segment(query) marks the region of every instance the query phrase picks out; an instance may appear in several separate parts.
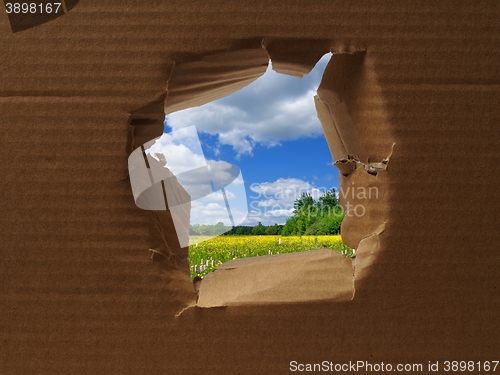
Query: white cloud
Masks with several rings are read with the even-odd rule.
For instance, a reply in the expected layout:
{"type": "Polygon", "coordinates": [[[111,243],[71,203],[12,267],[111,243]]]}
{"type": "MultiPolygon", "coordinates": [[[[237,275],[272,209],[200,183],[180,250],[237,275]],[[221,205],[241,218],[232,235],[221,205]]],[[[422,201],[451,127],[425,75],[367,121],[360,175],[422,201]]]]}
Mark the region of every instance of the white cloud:
{"type": "Polygon", "coordinates": [[[251,209],[246,221],[246,225],[256,225],[259,221],[266,225],[271,225],[275,223],[283,224],[286,220],[293,215],[293,207],[295,200],[299,198],[304,193],[310,194],[314,199],[318,199],[322,195],[326,189],[319,189],[305,181],[294,178],[287,179],[281,178],[273,182],[266,182],[258,184],[252,184],[250,189],[253,193],[249,198],[251,201],[250,205],[251,209]]]}
{"type": "Polygon", "coordinates": [[[240,175],[240,171],[239,167],[233,164],[222,162],[216,162],[210,164],[210,172],[214,186],[214,189],[217,190],[230,184],[234,182],[237,184],[241,184],[242,180],[238,178],[240,175]]]}
{"type": "Polygon", "coordinates": [[[292,203],[302,195],[302,193],[307,193],[312,195],[314,199],[317,199],[323,192],[310,184],[302,180],[294,178],[289,178],[287,179],[281,178],[273,182],[266,182],[259,184],[254,184],[249,188],[256,194],[249,197],[253,199],[262,199],[266,201],[275,199],[281,202],[292,203]]]}
{"type": "MultiPolygon", "coordinates": [[[[214,225],[222,221],[226,226],[231,226],[232,224],[226,207],[223,198],[221,202],[214,202],[214,200],[209,198],[205,199],[202,198],[191,203],[192,204],[190,222],[192,225],[197,224],[214,225]]],[[[242,211],[230,204],[231,215],[232,214],[235,225],[239,225],[244,220],[247,215],[246,208],[242,211]]]]}
{"type": "MultiPolygon", "coordinates": [[[[223,186],[218,186],[214,183],[216,191],[199,199],[192,201],[191,216],[190,224],[203,224],[212,225],[222,221],[226,225],[239,225],[246,219],[248,212],[248,205],[244,182],[240,173],[235,180],[233,175],[230,174],[230,180],[234,180],[227,185],[223,186]],[[226,206],[226,199],[229,207],[229,212],[226,206]],[[233,220],[231,221],[230,213],[233,220]]],[[[220,168],[222,172],[225,173],[224,168],[220,168]]]]}
{"type": "Polygon", "coordinates": [[[253,212],[249,214],[246,220],[242,225],[255,226],[260,222],[264,225],[272,225],[276,223],[280,224],[284,224],[287,219],[293,215],[293,209],[274,209],[276,210],[271,210],[260,212],[253,212]]]}
{"type": "Polygon", "coordinates": [[[205,203],[200,200],[191,202],[191,215],[190,220],[191,224],[200,224],[213,225],[222,222],[226,225],[230,225],[229,214],[228,216],[227,210],[224,203],[220,204],[212,202],[205,203]]]}
{"type": "Polygon", "coordinates": [[[218,136],[218,142],[222,145],[230,145],[240,155],[247,154],[251,155],[256,143],[269,147],[275,146],[286,140],[293,140],[306,137],[315,137],[323,135],[323,131],[316,114],[313,98],[319,85],[322,75],[330,56],[328,53],[318,63],[311,73],[301,79],[276,73],[269,67],[265,74],[247,87],[230,96],[202,106],[188,109],[170,114],[166,119],[169,126],[175,130],[188,126],[195,125],[199,131],[218,136]]]}
{"type": "Polygon", "coordinates": [[[195,127],[188,127],[168,133],[165,133],[160,137],[149,142],[144,145],[147,154],[149,154],[159,161],[158,153],[164,155],[167,163],[166,165],[172,173],[176,175],[200,167],[206,166],[206,161],[201,146],[196,129],[195,127]]]}
{"type": "MultiPolygon", "coordinates": [[[[211,193],[210,197],[210,201],[213,202],[213,201],[218,202],[223,202],[220,204],[225,204],[224,196],[221,191],[217,191],[213,193],[211,193]]],[[[226,190],[226,197],[228,200],[228,201],[236,198],[236,195],[231,192],[226,190]]],[[[203,202],[203,199],[205,198],[201,198],[197,201],[203,202]]]]}

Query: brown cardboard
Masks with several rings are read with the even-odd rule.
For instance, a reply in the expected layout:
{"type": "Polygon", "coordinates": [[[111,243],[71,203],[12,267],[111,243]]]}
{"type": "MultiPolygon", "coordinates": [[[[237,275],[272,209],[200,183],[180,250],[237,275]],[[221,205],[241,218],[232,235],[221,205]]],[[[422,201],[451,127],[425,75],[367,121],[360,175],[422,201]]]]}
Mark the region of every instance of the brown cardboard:
{"type": "Polygon", "coordinates": [[[216,268],[214,272],[207,274],[201,283],[197,307],[213,307],[235,305],[262,304],[280,304],[310,301],[350,301],[354,295],[354,288],[353,269],[351,260],[342,256],[339,252],[330,250],[314,250],[305,252],[256,257],[244,259],[234,259],[216,268]]]}
{"type": "Polygon", "coordinates": [[[173,72],[168,81],[168,96],[165,102],[165,115],[186,108],[202,105],[228,95],[244,87],[262,75],[267,68],[268,60],[266,53],[259,45],[252,49],[248,48],[234,51],[222,51],[204,56],[195,61],[177,64],[174,68],[173,72]]]}
{"type": "Polygon", "coordinates": [[[439,362],[441,373],[446,360],[498,361],[500,319],[497,185],[499,100],[499,10],[497,2],[364,2],[341,1],[289,2],[152,1],[107,3],[83,0],[60,17],[14,34],[3,7],[0,16],[0,104],[2,144],[0,151],[0,252],[0,372],[7,374],[48,373],[275,374],[290,373],[290,360],[302,363],[365,361],[373,363],[420,363],[439,362]],[[344,175],[341,186],[368,184],[379,187],[381,199],[351,203],[365,204],[369,216],[343,222],[343,239],[358,250],[354,298],[350,300],[182,309],[194,305],[197,296],[188,275],[186,250],[176,246],[168,211],[153,219],[135,206],[127,175],[127,155],[136,147],[161,134],[163,108],[174,110],[215,99],[249,83],[264,71],[269,55],[276,70],[299,75],[307,71],[323,52],[334,52],[316,102],[334,160],[344,175]],[[195,69],[207,60],[221,65],[209,74],[195,69]],[[168,259],[150,250],[169,245],[175,256],[168,259]],[[163,220],[163,239],[153,225],[163,220]],[[300,59],[310,41],[310,57],[300,59]],[[225,53],[229,55],[225,61],[210,58],[225,53]]]}

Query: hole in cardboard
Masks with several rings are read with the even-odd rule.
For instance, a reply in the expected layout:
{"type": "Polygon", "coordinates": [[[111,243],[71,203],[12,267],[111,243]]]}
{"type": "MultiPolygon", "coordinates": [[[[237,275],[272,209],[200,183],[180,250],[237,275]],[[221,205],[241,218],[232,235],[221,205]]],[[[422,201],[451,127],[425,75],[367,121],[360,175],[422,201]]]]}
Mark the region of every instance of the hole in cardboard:
{"type": "Polygon", "coordinates": [[[210,189],[209,182],[199,181],[193,190],[188,182],[185,186],[191,196],[190,251],[191,277],[202,277],[219,266],[218,270],[235,269],[223,263],[236,259],[322,249],[341,251],[345,256],[353,252],[342,243],[339,232],[343,215],[335,193],[338,187],[328,147],[314,107],[314,96],[331,54],[326,54],[303,79],[273,72],[270,64],[265,74],[247,87],[225,98],[197,107],[174,113],[166,118],[166,132],[149,151],[152,156],[161,149],[174,166],[183,166],[192,171],[207,164],[225,162],[241,165],[243,175],[252,179],[245,179],[247,202],[244,190],[236,191],[232,186],[209,196],[220,188],[210,189]],[[196,124],[202,142],[195,143],[196,134],[175,144],[169,140],[196,124]],[[207,188],[206,194],[197,193],[204,184],[207,188]],[[238,123],[237,133],[231,126],[238,123]],[[161,143],[169,144],[166,149],[161,143]],[[250,212],[247,217],[247,204],[250,212]]]}
{"type": "MultiPolygon", "coordinates": [[[[199,291],[198,306],[206,307],[237,304],[260,303],[284,303],[317,300],[351,300],[354,294],[353,268],[350,260],[338,254],[320,250],[316,252],[288,254],[277,257],[263,257],[234,260],[231,264],[223,265],[200,284],[198,279],[194,285],[199,291]]],[[[340,184],[346,184],[378,187],[383,181],[380,172],[385,170],[388,164],[387,139],[374,146],[369,138],[358,140],[355,135],[356,128],[366,127],[366,111],[361,110],[361,119],[357,111],[363,106],[363,97],[381,99],[370,70],[366,69],[363,52],[357,53],[336,55],[329,64],[315,98],[316,110],[326,135],[331,153],[342,175],[340,184]]],[[[237,51],[237,55],[228,60],[224,60],[225,56],[211,56],[203,61],[176,67],[178,73],[171,76],[166,107],[167,114],[186,108],[210,102],[245,85],[263,73],[254,67],[263,67],[261,56],[254,58],[261,63],[255,64],[245,59],[246,51],[237,51]],[[224,61],[229,61],[229,80],[212,70],[224,61]],[[198,77],[189,80],[187,72],[198,77]],[[254,68],[244,67],[250,65],[254,68]]],[[[368,219],[360,220],[364,225],[369,219],[376,219],[360,231],[351,219],[347,226],[348,230],[354,228],[354,235],[347,236],[350,247],[364,248],[368,255],[364,260],[358,258],[358,264],[369,265],[374,259],[373,250],[377,245],[378,236],[383,230],[383,218],[376,209],[376,215],[368,214],[368,219]]],[[[368,120],[377,122],[384,121],[385,114],[382,101],[368,108],[377,115],[368,120]]],[[[285,64],[289,71],[293,63],[285,64]]],[[[234,130],[239,127],[232,125],[234,130]]]]}

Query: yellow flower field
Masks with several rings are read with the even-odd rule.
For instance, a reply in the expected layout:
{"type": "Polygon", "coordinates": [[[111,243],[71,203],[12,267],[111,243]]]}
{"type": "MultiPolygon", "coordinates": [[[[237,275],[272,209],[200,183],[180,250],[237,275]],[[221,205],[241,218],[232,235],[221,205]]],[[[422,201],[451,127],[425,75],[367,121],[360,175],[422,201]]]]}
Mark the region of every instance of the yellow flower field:
{"type": "Polygon", "coordinates": [[[191,244],[189,248],[189,256],[191,268],[191,277],[199,276],[203,276],[219,265],[233,259],[238,258],[269,255],[305,251],[326,248],[338,251],[349,257],[352,255],[352,250],[342,243],[341,235],[309,236],[280,236],[264,235],[262,236],[219,236],[204,241],[205,237],[191,237],[191,244]]]}

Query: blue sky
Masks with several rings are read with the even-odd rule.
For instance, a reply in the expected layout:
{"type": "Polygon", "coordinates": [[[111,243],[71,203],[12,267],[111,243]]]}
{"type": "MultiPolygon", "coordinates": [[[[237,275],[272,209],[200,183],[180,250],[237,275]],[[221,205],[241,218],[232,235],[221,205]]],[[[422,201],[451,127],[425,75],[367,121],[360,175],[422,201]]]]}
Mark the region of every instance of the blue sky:
{"type": "MultiPolygon", "coordinates": [[[[314,105],[314,97],[330,55],[328,54],[321,59],[310,73],[301,79],[296,77],[276,73],[269,67],[264,75],[248,86],[229,96],[205,105],[173,113],[166,117],[165,126],[165,133],[195,125],[200,139],[204,156],[208,161],[224,161],[238,166],[241,170],[248,202],[248,216],[243,225],[255,225],[259,221],[266,225],[277,223],[283,224],[292,213],[293,201],[303,192],[308,192],[317,197],[326,189],[339,186],[337,169],[332,166],[332,159],[314,105]]],[[[214,224],[218,219],[215,212],[206,219],[207,223],[214,224]]]]}

